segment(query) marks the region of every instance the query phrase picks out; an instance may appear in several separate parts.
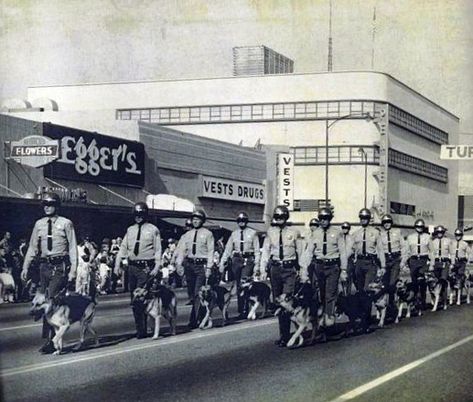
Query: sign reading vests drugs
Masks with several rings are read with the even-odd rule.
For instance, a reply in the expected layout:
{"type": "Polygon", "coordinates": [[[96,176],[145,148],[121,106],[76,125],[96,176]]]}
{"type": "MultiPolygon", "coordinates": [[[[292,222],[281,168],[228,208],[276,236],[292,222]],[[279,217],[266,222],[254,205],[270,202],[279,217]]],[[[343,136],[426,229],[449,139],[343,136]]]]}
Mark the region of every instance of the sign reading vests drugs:
{"type": "Polygon", "coordinates": [[[73,180],[105,184],[127,185],[135,187],[144,187],[144,147],[141,143],[56,125],[52,124],[44,124],[43,133],[51,138],[60,140],[60,158],[54,162],[44,167],[44,175],[49,178],[73,180]]]}
{"type": "Polygon", "coordinates": [[[278,205],[285,205],[291,212],[293,209],[293,196],[294,174],[294,155],[287,153],[279,153],[278,156],[277,182],[278,182],[278,205]]]}
{"type": "Polygon", "coordinates": [[[258,204],[265,204],[265,188],[263,185],[245,182],[236,181],[206,176],[202,176],[202,197],[222,199],[258,204]]]}
{"type": "Polygon", "coordinates": [[[442,145],[441,150],[440,159],[445,160],[473,160],[473,145],[442,145]]]}
{"type": "Polygon", "coordinates": [[[59,158],[59,141],[46,137],[37,135],[33,135],[24,138],[18,141],[5,142],[5,155],[6,159],[12,159],[21,164],[37,168],[45,165],[59,158]]]}

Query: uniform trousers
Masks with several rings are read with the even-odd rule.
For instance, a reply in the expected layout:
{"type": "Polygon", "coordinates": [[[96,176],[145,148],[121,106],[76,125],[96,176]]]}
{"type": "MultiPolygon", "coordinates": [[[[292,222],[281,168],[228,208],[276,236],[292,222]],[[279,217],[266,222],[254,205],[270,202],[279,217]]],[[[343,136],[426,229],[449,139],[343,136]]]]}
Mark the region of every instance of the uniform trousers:
{"type": "MultiPolygon", "coordinates": [[[[40,262],[39,266],[40,286],[41,292],[45,294],[48,299],[54,298],[56,296],[67,286],[69,267],[65,260],[61,262],[54,263],[48,262],[40,262]]],[[[53,328],[49,325],[43,316],[42,337],[47,338],[51,340],[55,333],[53,328]]]]}
{"type": "Polygon", "coordinates": [[[376,259],[373,257],[365,258],[358,256],[355,265],[355,285],[358,292],[364,292],[367,290],[370,283],[373,282],[376,277],[377,270],[377,266],[376,259]]]}
{"type": "Polygon", "coordinates": [[[232,268],[233,279],[236,283],[238,306],[238,312],[241,314],[245,314],[248,310],[248,305],[245,305],[244,299],[240,295],[241,279],[251,277],[253,274],[255,260],[254,257],[250,257],[234,256],[232,259],[231,270],[232,268]]]}
{"type": "MultiPolygon", "coordinates": [[[[285,266],[275,261],[271,261],[269,264],[270,270],[270,279],[273,296],[273,300],[276,302],[278,297],[283,294],[290,296],[294,293],[296,277],[297,272],[295,265],[290,263],[285,266]]],[[[290,339],[290,315],[284,311],[278,316],[279,324],[280,339],[286,342],[290,339]]]]}
{"type": "Polygon", "coordinates": [[[434,263],[434,274],[437,279],[438,279],[442,286],[441,294],[442,298],[444,301],[444,303],[447,303],[447,292],[448,278],[450,262],[448,261],[437,261],[435,262],[434,263]]]}
{"type": "Polygon", "coordinates": [[[394,301],[394,296],[396,289],[396,281],[398,280],[400,271],[400,266],[401,260],[400,256],[390,257],[388,254],[386,257],[386,271],[383,277],[383,284],[388,291],[389,299],[389,304],[393,305],[394,301]]]}
{"type": "Polygon", "coordinates": [[[425,273],[427,269],[428,261],[427,257],[419,258],[411,257],[408,262],[409,267],[412,281],[418,300],[421,304],[422,308],[425,309],[426,299],[426,288],[425,273]]]}
{"type": "Polygon", "coordinates": [[[199,291],[201,287],[205,284],[205,275],[206,263],[199,263],[199,264],[189,261],[187,263],[187,285],[192,297],[193,302],[193,306],[190,314],[189,323],[190,326],[197,326],[199,315],[200,302],[199,297],[199,291]]]}
{"type": "Polygon", "coordinates": [[[314,272],[319,289],[321,302],[322,304],[324,313],[330,316],[334,316],[335,304],[337,299],[338,287],[338,283],[340,275],[340,267],[339,263],[332,262],[328,263],[316,259],[314,266],[314,272]]]}
{"type": "Polygon", "coordinates": [[[146,336],[147,330],[147,318],[145,312],[145,305],[142,303],[133,302],[133,293],[135,289],[144,287],[147,281],[149,274],[153,268],[154,263],[144,264],[146,265],[138,264],[134,264],[132,260],[129,261],[128,270],[129,286],[133,313],[138,337],[139,336],[146,336]]]}
{"type": "Polygon", "coordinates": [[[351,256],[348,258],[347,269],[347,283],[346,285],[348,294],[352,294],[352,290],[354,285],[355,285],[355,265],[354,258],[355,257],[351,256]]]}

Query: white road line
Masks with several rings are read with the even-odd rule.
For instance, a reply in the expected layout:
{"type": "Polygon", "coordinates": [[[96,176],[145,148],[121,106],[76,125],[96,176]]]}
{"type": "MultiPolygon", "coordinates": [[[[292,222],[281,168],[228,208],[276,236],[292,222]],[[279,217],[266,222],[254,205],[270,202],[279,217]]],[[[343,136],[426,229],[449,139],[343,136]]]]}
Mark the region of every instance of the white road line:
{"type": "Polygon", "coordinates": [[[276,323],[276,319],[266,319],[262,321],[247,322],[229,327],[214,329],[208,331],[196,332],[186,334],[167,338],[156,341],[152,340],[132,346],[124,347],[118,350],[94,353],[87,356],[80,356],[72,358],[66,358],[58,356],[53,356],[62,360],[54,361],[37,364],[23,366],[0,371],[0,378],[10,377],[15,375],[28,373],[40,370],[62,366],[69,365],[76,363],[103,358],[135,351],[139,351],[147,349],[167,346],[173,344],[205,338],[217,335],[225,334],[250,328],[272,325],[276,323]]]}
{"type": "Polygon", "coordinates": [[[385,383],[397,377],[402,375],[411,370],[454,349],[473,340],[473,334],[459,341],[426,356],[399,368],[375,379],[344,394],[329,402],[341,402],[353,399],[385,383]]]}

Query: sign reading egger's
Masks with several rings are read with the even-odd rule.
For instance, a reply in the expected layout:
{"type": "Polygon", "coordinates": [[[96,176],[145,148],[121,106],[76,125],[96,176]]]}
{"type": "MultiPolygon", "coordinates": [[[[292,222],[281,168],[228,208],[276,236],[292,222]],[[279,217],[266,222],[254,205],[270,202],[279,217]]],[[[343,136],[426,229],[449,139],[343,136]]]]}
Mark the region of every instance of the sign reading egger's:
{"type": "Polygon", "coordinates": [[[21,164],[37,168],[45,165],[59,158],[59,141],[42,136],[37,135],[33,135],[24,138],[19,141],[5,142],[5,157],[8,159],[12,159],[21,164]]]}
{"type": "Polygon", "coordinates": [[[202,176],[202,197],[222,199],[244,202],[259,204],[265,204],[265,187],[259,184],[244,182],[206,176],[202,176]]]}
{"type": "Polygon", "coordinates": [[[84,181],[96,183],[125,185],[137,187],[144,187],[144,146],[140,143],[80,130],[49,124],[44,124],[43,133],[52,138],[60,140],[61,153],[59,159],[44,168],[44,176],[51,178],[84,181]]]}

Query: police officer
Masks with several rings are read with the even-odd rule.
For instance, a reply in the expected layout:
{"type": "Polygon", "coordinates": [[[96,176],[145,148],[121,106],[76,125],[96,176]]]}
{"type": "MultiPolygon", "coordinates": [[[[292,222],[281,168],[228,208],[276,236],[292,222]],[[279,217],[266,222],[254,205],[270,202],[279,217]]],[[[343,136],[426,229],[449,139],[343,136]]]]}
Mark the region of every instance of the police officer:
{"type": "Polygon", "coordinates": [[[441,283],[442,285],[442,298],[445,304],[447,301],[447,288],[448,282],[447,282],[451,261],[450,251],[451,249],[451,239],[444,237],[446,230],[444,226],[438,225],[434,230],[434,238],[431,243],[432,244],[430,260],[430,269],[441,283]]]}
{"type": "MultiPolygon", "coordinates": [[[[280,295],[284,294],[289,296],[293,294],[295,285],[298,263],[297,257],[301,247],[299,239],[300,234],[295,230],[287,226],[287,222],[289,218],[289,212],[287,206],[277,206],[273,213],[274,225],[268,229],[263,245],[260,268],[264,269],[268,264],[273,295],[273,299],[276,303],[280,295]]],[[[285,347],[290,337],[290,325],[291,323],[289,314],[284,312],[279,315],[279,325],[280,339],[275,342],[278,346],[285,347]]]]}
{"type": "MultiPolygon", "coordinates": [[[[182,275],[182,269],[184,274],[186,284],[188,299],[187,305],[193,305],[193,289],[190,288],[190,284],[187,279],[190,275],[187,268],[187,260],[185,257],[182,263],[182,268],[183,269],[176,267],[177,272],[182,275]]],[[[183,240],[182,242],[183,234],[178,242],[178,243],[174,252],[171,259],[171,264],[175,266],[177,255],[178,255],[178,251],[182,246],[183,240]]],[[[184,225],[184,233],[185,233],[193,229],[192,222],[192,218],[187,218],[184,225]]]]}
{"type": "MultiPolygon", "coordinates": [[[[70,220],[58,215],[60,204],[60,197],[55,193],[43,193],[42,204],[45,216],[36,222],[33,229],[28,249],[23,264],[21,279],[26,280],[30,266],[35,258],[39,256],[40,286],[41,292],[45,293],[47,298],[53,298],[57,295],[67,286],[67,282],[72,282],[76,276],[77,262],[77,242],[73,224],[70,220]]],[[[51,353],[55,350],[52,340],[55,332],[43,318],[43,326],[42,337],[48,339],[39,351],[45,353],[51,353]]]]}
{"type": "Polygon", "coordinates": [[[402,260],[402,256],[405,251],[405,241],[401,234],[400,230],[396,228],[392,228],[393,222],[392,215],[386,214],[381,218],[381,242],[386,262],[386,271],[383,277],[383,283],[389,294],[389,304],[393,305],[394,301],[395,285],[400,273],[400,265],[402,260]]]}
{"type": "Polygon", "coordinates": [[[333,217],[332,211],[328,208],[322,208],[317,215],[321,225],[313,233],[311,242],[305,251],[301,264],[301,281],[309,279],[313,285],[317,284],[319,291],[324,313],[324,322],[326,326],[332,326],[335,322],[334,312],[337,295],[339,277],[343,281],[347,281],[347,259],[345,247],[340,230],[330,225],[333,217]],[[308,264],[313,258],[314,256],[314,272],[308,271],[308,264]]]}
{"type": "Polygon", "coordinates": [[[406,252],[401,263],[401,268],[405,267],[407,262],[409,268],[412,282],[422,309],[425,309],[426,299],[426,289],[425,274],[429,262],[429,258],[432,246],[430,236],[426,231],[424,219],[417,219],[414,224],[416,232],[409,235],[406,241],[406,252]]]}
{"type": "Polygon", "coordinates": [[[253,276],[255,266],[259,273],[260,253],[259,239],[256,231],[247,227],[249,219],[247,212],[240,212],[236,219],[239,229],[233,231],[226,244],[225,249],[220,264],[220,272],[224,273],[225,264],[229,257],[232,256],[232,270],[234,283],[231,290],[236,289],[237,293],[239,318],[246,318],[248,311],[248,307],[240,296],[241,279],[253,276]]]}
{"type": "Polygon", "coordinates": [[[359,216],[361,227],[353,234],[355,259],[355,285],[358,291],[362,292],[367,290],[369,284],[374,280],[377,275],[380,276],[384,275],[385,269],[385,256],[382,247],[380,233],[378,229],[369,225],[371,218],[371,213],[369,209],[364,208],[359,211],[359,216]],[[379,269],[378,270],[378,263],[379,261],[379,269]]]}
{"type": "Polygon", "coordinates": [[[341,236],[344,246],[345,253],[347,257],[347,281],[342,283],[342,285],[348,294],[351,294],[354,283],[354,254],[353,246],[354,246],[353,236],[350,232],[351,228],[351,223],[344,221],[341,226],[341,236]]]}
{"type": "Polygon", "coordinates": [[[157,275],[161,267],[161,238],[159,230],[156,226],[148,222],[149,212],[147,204],[143,202],[138,202],[133,206],[134,223],[128,229],[122,241],[115,263],[115,272],[119,277],[121,273],[120,263],[123,258],[128,258],[128,275],[129,287],[132,304],[132,308],[137,332],[136,337],[139,339],[147,337],[147,328],[146,315],[142,303],[133,303],[133,293],[136,288],[140,287],[144,287],[149,277],[157,275]]]}
{"type": "Polygon", "coordinates": [[[199,300],[198,296],[199,290],[205,283],[206,279],[210,277],[214,254],[214,238],[211,232],[202,226],[207,218],[203,210],[197,210],[192,215],[192,222],[193,228],[184,234],[181,239],[179,248],[177,251],[176,264],[178,268],[182,268],[183,261],[186,259],[187,269],[188,274],[187,281],[189,287],[192,292],[193,302],[193,306],[188,325],[190,329],[197,328],[198,324],[199,300]]]}
{"type": "Polygon", "coordinates": [[[450,242],[450,254],[452,261],[451,267],[451,271],[456,275],[460,277],[461,283],[461,288],[463,288],[463,284],[465,279],[465,272],[466,264],[468,260],[471,253],[470,247],[468,245],[463,239],[463,231],[458,227],[454,232],[455,240],[450,242]]]}

